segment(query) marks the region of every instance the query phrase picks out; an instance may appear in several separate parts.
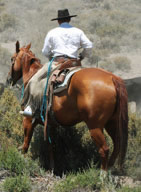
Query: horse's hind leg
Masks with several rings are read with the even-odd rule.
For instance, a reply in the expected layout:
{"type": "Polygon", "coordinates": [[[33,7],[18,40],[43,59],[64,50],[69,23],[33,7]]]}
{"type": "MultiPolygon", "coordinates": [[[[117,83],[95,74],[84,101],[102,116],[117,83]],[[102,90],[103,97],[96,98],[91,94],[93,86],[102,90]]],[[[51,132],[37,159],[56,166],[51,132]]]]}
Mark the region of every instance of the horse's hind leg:
{"type": "Polygon", "coordinates": [[[109,121],[106,125],[105,128],[107,132],[112,139],[114,147],[113,145],[113,151],[110,158],[108,163],[108,167],[112,167],[114,165],[115,161],[118,156],[119,152],[118,146],[116,144],[116,132],[117,122],[116,124],[115,120],[111,120],[113,121],[109,121]]]}
{"type": "Polygon", "coordinates": [[[101,156],[101,167],[103,170],[107,170],[108,160],[109,147],[107,146],[104,134],[103,135],[103,130],[100,128],[93,128],[95,129],[90,129],[90,133],[92,138],[96,144],[98,148],[100,156],[101,156]]]}

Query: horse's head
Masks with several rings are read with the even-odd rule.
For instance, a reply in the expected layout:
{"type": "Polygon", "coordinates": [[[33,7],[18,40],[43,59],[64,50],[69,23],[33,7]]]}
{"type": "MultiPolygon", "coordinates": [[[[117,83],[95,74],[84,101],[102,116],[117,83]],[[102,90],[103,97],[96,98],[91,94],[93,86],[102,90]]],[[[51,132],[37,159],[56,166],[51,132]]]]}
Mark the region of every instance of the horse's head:
{"type": "MultiPolygon", "coordinates": [[[[39,61],[35,56],[30,50],[31,44],[28,45],[24,47],[20,48],[20,45],[18,40],[16,43],[16,51],[11,58],[11,62],[12,64],[9,74],[8,72],[7,83],[13,85],[11,86],[15,85],[18,80],[25,75],[27,77],[29,77],[29,73],[28,75],[29,69],[30,71],[31,64],[38,60],[39,61]]],[[[40,63],[38,66],[38,68],[40,64],[41,65],[40,63]]]]}

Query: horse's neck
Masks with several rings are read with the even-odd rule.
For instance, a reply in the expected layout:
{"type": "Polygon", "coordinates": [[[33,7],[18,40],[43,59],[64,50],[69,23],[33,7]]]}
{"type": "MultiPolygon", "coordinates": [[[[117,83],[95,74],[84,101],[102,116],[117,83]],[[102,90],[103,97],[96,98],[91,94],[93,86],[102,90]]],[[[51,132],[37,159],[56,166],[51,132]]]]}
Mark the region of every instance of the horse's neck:
{"type": "Polygon", "coordinates": [[[42,64],[41,64],[36,61],[29,67],[27,67],[23,68],[23,82],[25,87],[29,81],[38,71],[39,70],[42,68],[42,64]]]}

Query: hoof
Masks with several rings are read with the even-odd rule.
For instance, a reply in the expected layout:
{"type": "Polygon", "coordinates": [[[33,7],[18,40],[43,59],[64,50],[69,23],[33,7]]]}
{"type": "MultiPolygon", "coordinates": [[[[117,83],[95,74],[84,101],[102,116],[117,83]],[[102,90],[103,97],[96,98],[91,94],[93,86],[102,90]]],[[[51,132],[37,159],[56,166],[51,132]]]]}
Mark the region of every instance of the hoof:
{"type": "Polygon", "coordinates": [[[28,150],[26,149],[27,150],[23,149],[23,146],[19,146],[18,148],[18,152],[19,151],[23,154],[27,153],[28,150]]]}
{"type": "Polygon", "coordinates": [[[103,184],[105,180],[106,179],[108,174],[107,171],[103,170],[102,170],[100,172],[100,180],[103,184]]]}
{"type": "Polygon", "coordinates": [[[22,145],[21,147],[20,145],[18,148],[18,151],[22,151],[23,149],[22,145]]]}

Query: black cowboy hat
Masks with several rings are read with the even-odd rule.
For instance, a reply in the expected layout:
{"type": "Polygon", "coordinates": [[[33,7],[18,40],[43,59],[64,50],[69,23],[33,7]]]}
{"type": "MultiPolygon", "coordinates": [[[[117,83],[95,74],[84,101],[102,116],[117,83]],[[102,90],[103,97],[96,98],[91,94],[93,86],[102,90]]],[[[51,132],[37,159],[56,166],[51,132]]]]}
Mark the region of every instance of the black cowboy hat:
{"type": "Polygon", "coordinates": [[[58,10],[58,18],[55,18],[50,21],[58,20],[66,18],[76,17],[78,15],[69,15],[69,13],[68,9],[64,9],[62,10],[58,10]]]}

